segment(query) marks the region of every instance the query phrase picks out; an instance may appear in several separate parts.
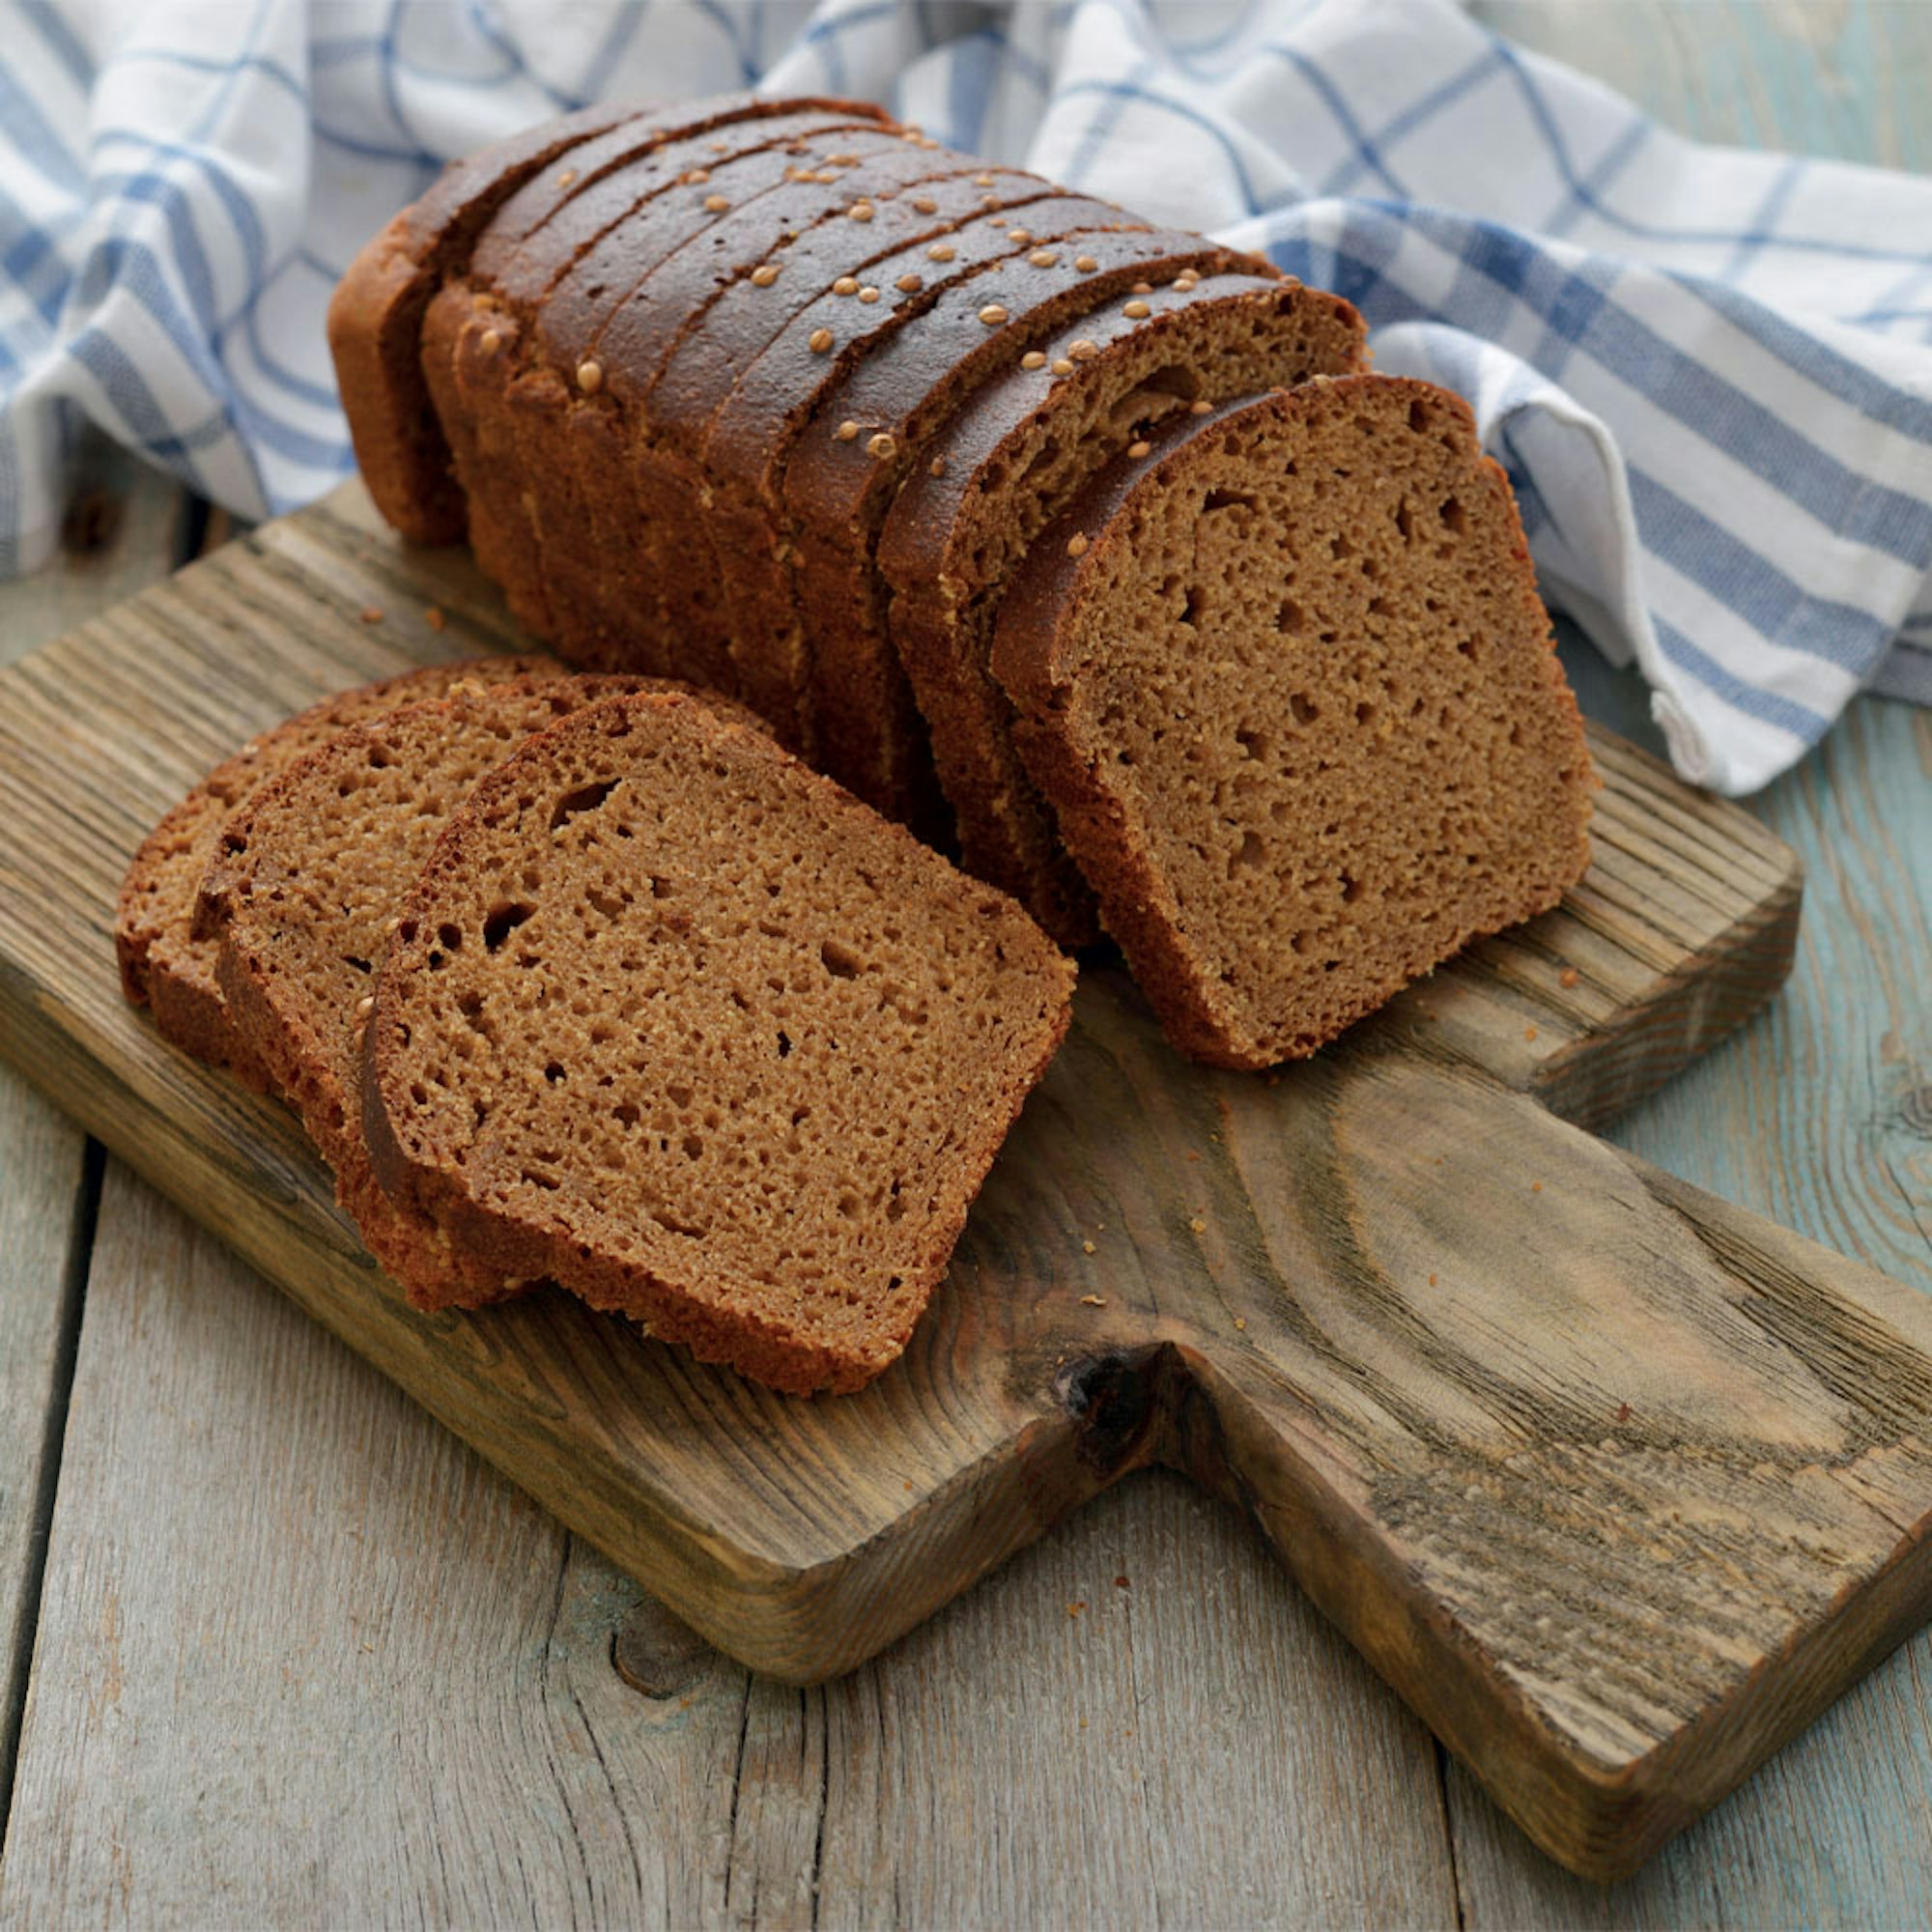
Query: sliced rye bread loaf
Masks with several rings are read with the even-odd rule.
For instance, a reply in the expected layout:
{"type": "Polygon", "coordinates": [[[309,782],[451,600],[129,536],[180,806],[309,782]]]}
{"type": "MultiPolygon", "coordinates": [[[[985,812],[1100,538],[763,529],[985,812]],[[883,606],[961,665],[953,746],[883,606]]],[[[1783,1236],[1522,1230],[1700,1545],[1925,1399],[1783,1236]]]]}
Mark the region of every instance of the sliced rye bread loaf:
{"type": "Polygon", "coordinates": [[[460,541],[465,531],[465,497],[449,471],[449,452],[424,382],[417,352],[424,314],[444,274],[466,267],[475,238],[502,205],[532,176],[614,125],[637,117],[637,110],[600,104],[526,130],[446,168],[437,183],[364,246],[334,292],[327,313],[327,335],[358,465],[372,497],[386,520],[412,541],[435,545],[460,541]]]}
{"type": "MultiPolygon", "coordinates": [[[[629,438],[625,450],[639,480],[637,497],[605,499],[614,519],[598,532],[606,551],[629,555],[637,547],[617,518],[627,506],[647,530],[682,526],[684,566],[713,584],[728,584],[727,554],[715,544],[709,480],[699,453],[711,420],[748,366],[806,309],[820,299],[855,300],[893,309],[922,292],[934,267],[923,253],[983,207],[985,169],[922,144],[916,151],[927,164],[944,163],[950,172],[924,175],[874,202],[871,221],[854,221],[845,212],[823,220],[740,276],[683,331],[647,396],[648,436],[629,438]]],[[[816,733],[795,625],[778,641],[730,623],[728,587],[723,600],[714,598],[711,621],[724,624],[739,691],[761,714],[785,722],[781,740],[811,756],[816,733]]],[[[582,473],[609,464],[617,426],[603,412],[573,419],[579,440],[573,459],[582,473]]],[[[1059,194],[1050,185],[1020,172],[995,171],[996,188],[1024,202],[1059,194]]]]}
{"type": "Polygon", "coordinates": [[[441,697],[455,686],[533,680],[561,673],[561,664],[534,655],[492,657],[431,667],[331,696],[266,732],[209,773],[144,840],[126,873],[117,907],[115,942],[124,989],[130,1003],[151,1006],[158,1032],[175,1046],[230,1070],[260,1091],[269,1086],[268,1072],[245,1052],[229,1016],[215,975],[217,944],[194,931],[197,895],[225,825],[260,787],[338,733],[403,706],[441,697]]]}
{"type": "Polygon", "coordinates": [[[602,592],[597,573],[578,577],[554,598],[546,586],[539,526],[564,484],[532,442],[547,397],[519,390],[518,378],[533,359],[535,318],[586,255],[621,292],[691,235],[716,220],[711,174],[779,181],[809,135],[832,131],[846,138],[874,124],[839,109],[805,105],[792,114],[743,114],[729,124],[707,118],[695,132],[678,132],[586,186],[581,195],[548,181],[526,187],[476,241],[469,274],[448,280],[426,313],[422,337],[424,370],[445,428],[457,472],[484,528],[471,536],[520,619],[548,640],[571,644],[562,628],[578,602],[602,592]],[[465,357],[460,340],[466,332],[489,352],[465,357]]]}
{"type": "Polygon", "coordinates": [[[1471,940],[1552,906],[1586,868],[1592,771],[1505,476],[1480,450],[1467,405],[1426,383],[1364,375],[1314,382],[1156,429],[1149,458],[1117,458],[1036,544],[1001,610],[992,667],[1016,704],[1018,744],[1150,1001],[1178,1048],[1215,1065],[1254,1068],[1311,1052],[1471,940]]]}
{"type": "Polygon", "coordinates": [[[339,1198],[358,1222],[370,1250],[420,1307],[470,1304],[498,1297],[506,1286],[503,1271],[451,1247],[438,1230],[389,1208],[373,1181],[362,1137],[359,1094],[361,1006],[370,990],[388,927],[448,816],[474,784],[526,738],[590,701],[639,688],[639,680],[553,677],[457,689],[439,701],[404,707],[336,734],[261,788],[224,827],[200,891],[202,928],[218,936],[217,975],[232,1023],[248,1052],[292,1102],[337,1179],[339,1198]]]}
{"type": "Polygon", "coordinates": [[[1020,201],[998,199],[933,242],[913,244],[870,271],[881,290],[908,274],[921,275],[922,287],[868,309],[830,293],[797,315],[751,364],[712,419],[699,452],[711,482],[705,507],[717,550],[734,562],[727,582],[736,632],[775,641],[767,646],[804,668],[818,727],[812,739],[814,761],[892,816],[906,817],[925,736],[902,671],[888,646],[884,664],[863,663],[856,677],[847,664],[815,656],[794,578],[789,522],[782,496],[785,462],[798,438],[856,365],[883,353],[909,328],[925,328],[942,302],[966,303],[973,289],[1004,271],[1034,277],[1037,238],[1149,233],[1137,218],[1106,204],[1053,192],[1020,201]]]}
{"type": "Polygon", "coordinates": [[[594,1305],[644,1318],[654,1334],[784,1391],[853,1390],[896,1358],[944,1268],[985,1172],[1066,1027],[1073,970],[1023,914],[760,736],[726,726],[691,702],[635,697],[589,707],[536,739],[481,783],[453,820],[410,900],[381,972],[365,1043],[367,1132],[379,1175],[393,1197],[510,1275],[552,1275],[594,1305]]]}
{"type": "Polygon", "coordinates": [[[1236,275],[1178,280],[1082,317],[980,386],[928,445],[932,460],[911,471],[881,528],[877,566],[894,591],[891,630],[928,724],[967,870],[1018,897],[1049,931],[1071,935],[1094,926],[1090,895],[1012,745],[1012,708],[988,667],[994,620],[1010,577],[1038,534],[1098,469],[1168,416],[1325,374],[1350,374],[1366,362],[1362,319],[1342,298],[1302,286],[1236,275]]]}
{"type": "MultiPolygon", "coordinates": [[[[855,361],[792,441],[784,471],[780,537],[789,550],[789,575],[823,685],[839,696],[835,718],[862,722],[909,690],[898,654],[891,642],[888,601],[873,561],[878,530],[901,482],[926,455],[928,439],[978,385],[1071,318],[1089,313],[1112,297],[1187,273],[1246,271],[1276,279],[1271,267],[1190,236],[1149,231],[1095,233],[1053,244],[1036,234],[1026,254],[952,292],[873,355],[855,361]]],[[[1070,926],[1053,935],[1066,944],[1088,936],[1070,926]]]]}

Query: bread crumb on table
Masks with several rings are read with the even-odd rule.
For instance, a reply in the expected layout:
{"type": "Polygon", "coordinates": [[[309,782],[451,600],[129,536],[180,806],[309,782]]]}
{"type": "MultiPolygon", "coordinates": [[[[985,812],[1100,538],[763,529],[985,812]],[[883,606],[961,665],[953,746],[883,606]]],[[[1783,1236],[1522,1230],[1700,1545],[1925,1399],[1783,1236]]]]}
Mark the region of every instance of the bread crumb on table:
{"type": "Polygon", "coordinates": [[[1092,1239],[1082,1239],[1082,1249],[1084,1253],[1091,1256],[1095,1253],[1095,1245],[1092,1239]]]}
{"type": "Polygon", "coordinates": [[[445,614],[440,607],[430,606],[424,611],[424,622],[432,631],[440,634],[445,631],[447,622],[445,614]]]}
{"type": "Polygon", "coordinates": [[[1579,981],[1579,972],[1573,966],[1565,966],[1559,974],[1558,979],[1559,985],[1566,989],[1574,988],[1579,981]]]}
{"type": "Polygon", "coordinates": [[[359,612],[360,621],[368,626],[383,623],[384,614],[381,608],[373,606],[366,606],[359,612]]]}
{"type": "Polygon", "coordinates": [[[1090,1293],[1081,1297],[1082,1304],[1099,1308],[1107,1307],[1108,1303],[1105,1298],[1095,1294],[1090,1293]]]}

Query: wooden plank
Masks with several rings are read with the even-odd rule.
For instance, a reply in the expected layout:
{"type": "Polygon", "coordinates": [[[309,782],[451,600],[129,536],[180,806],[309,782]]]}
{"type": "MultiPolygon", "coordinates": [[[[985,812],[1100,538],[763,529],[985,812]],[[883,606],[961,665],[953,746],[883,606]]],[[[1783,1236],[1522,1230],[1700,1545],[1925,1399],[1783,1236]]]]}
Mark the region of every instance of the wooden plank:
{"type": "MultiPolygon", "coordinates": [[[[90,1164],[83,1134],[10,1068],[0,1067],[0,1817],[4,1819],[33,1644],[43,1554],[99,1178],[98,1154],[90,1164]]],[[[44,571],[0,585],[0,665],[13,663],[108,603],[129,596],[176,567],[186,503],[180,488],[95,435],[86,435],[76,451],[74,498],[62,550],[44,571]]]]}
{"type": "Polygon", "coordinates": [[[834,1685],[801,1691],[751,1675],[682,1634],[635,1587],[118,1165],[109,1174],[74,1390],[75,1427],[54,1528],[40,1661],[0,1899],[0,1923],[487,1923],[1083,1925],[1162,1917],[1183,1923],[1453,1924],[1454,1904],[1430,1739],[1297,1594],[1239,1519],[1168,1476],[1107,1498],[871,1664],[834,1685]]]}

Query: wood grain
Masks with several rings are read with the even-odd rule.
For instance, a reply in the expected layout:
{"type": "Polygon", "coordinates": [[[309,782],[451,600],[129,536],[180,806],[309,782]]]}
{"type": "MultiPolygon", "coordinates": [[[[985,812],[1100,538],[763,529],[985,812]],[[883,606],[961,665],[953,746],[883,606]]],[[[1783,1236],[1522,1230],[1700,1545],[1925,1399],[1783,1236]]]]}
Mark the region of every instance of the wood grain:
{"type": "Polygon", "coordinates": [[[1667,1076],[1762,1003],[1788,965],[1799,888],[1791,857],[1739,812],[1691,795],[1645,757],[1599,737],[1605,786],[1593,873],[1558,913],[1474,951],[1322,1060],[1262,1082],[1187,1068],[1167,1053],[1119,972],[1090,974],[1072,1038],[985,1191],[946,1290],[900,1368],[850,1402],[794,1405],[692,1364],[555,1294],[476,1318],[417,1319],[370,1272],[287,1119],[161,1049],[117,996],[103,940],[115,881],[143,826],[219,752],[315,693],[461,644],[420,615],[431,596],[468,630],[494,630],[494,608],[454,557],[425,562],[392,544],[354,488],[212,558],[14,670],[0,733],[0,805],[24,830],[4,883],[44,910],[0,948],[6,1050],[309,1307],[711,1636],[770,1673],[809,1682],[858,1664],[1127,1468],[1168,1460],[1247,1504],[1315,1597],[1546,1848],[1597,1874],[1628,1866],[1719,1795],[1908,1627],[1925,1587],[1908,1546],[1932,1498],[1918,1444],[1923,1333],[1855,1269],[1732,1224],[1715,1205],[1662,1184],[1548,1110],[1596,1122],[1667,1076]],[[1829,1375],[1843,1335],[1891,1350],[1862,1393],[1829,1375]],[[1823,1469],[1871,1490],[1875,1456],[1889,1487],[1851,1520],[1823,1469]],[[1780,1328],[1738,1318],[1776,1290],[1797,1313],[1780,1328]],[[1673,1569],[1725,1564],[1725,1588],[1685,1591],[1673,1569]]]}
{"type": "Polygon", "coordinates": [[[1238,1519],[1170,1476],[1122,1487],[880,1658],[836,1683],[803,1690],[753,1676],[680,1631],[652,1601],[118,1164],[108,1176],[73,1397],[77,1416],[48,1568],[43,1649],[0,1898],[0,1924],[280,1925],[299,1922],[684,1926],[1098,1925],[1136,1916],[1193,1925],[1455,1923],[1432,1742],[1295,1590],[1238,1519]]]}

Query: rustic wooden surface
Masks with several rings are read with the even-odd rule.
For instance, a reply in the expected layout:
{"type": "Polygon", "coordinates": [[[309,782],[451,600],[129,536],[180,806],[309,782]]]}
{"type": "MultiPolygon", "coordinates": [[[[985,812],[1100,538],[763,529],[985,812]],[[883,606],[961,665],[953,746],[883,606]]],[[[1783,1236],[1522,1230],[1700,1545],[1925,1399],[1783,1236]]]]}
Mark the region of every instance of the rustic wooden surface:
{"type": "Polygon", "coordinates": [[[1556,911],[1470,950],[1319,1060],[1261,1079],[1194,1068],[1169,1051],[1123,974],[1090,962],[1068,1039],[988,1180],[941,1293],[902,1361],[861,1396],[812,1405],[777,1400],[550,1293],[474,1316],[419,1319],[372,1272],[286,1112],[170,1050],[122,999],[107,942],[117,884],[144,832],[210,763],[310,697],[421,658],[517,642],[467,560],[401,547],[353,483],[313,508],[252,533],[0,674],[0,893],[38,914],[0,932],[0,1049],[128,1160],[724,1652],[786,1682],[812,1683],[859,1664],[1122,1473],[1156,1461],[1179,1466],[1254,1516],[1314,1598],[1552,1857],[1598,1877],[1631,1869],[1915,1626],[1928,1603],[1932,1519],[1932,1303],[1645,1171],[1572,1126],[1609,1118],[1751,1015],[1783,980],[1798,923],[1797,864],[1754,820],[1602,732],[1592,869],[1556,911]]]}
{"type": "MultiPolygon", "coordinates": [[[[1571,1882],[1527,1847],[1456,1770],[1438,1783],[1431,1740],[1315,1616],[1231,1515],[1154,1476],[1100,1500],[882,1659],[826,1691],[789,1692],[688,1653],[597,1559],[556,1532],[407,1404],[109,1164],[38,1637],[41,1677],[99,1691],[28,1740],[0,1896],[8,1922],[575,1918],[773,1923],[824,1921],[946,1923],[1914,1924],[1932,1887],[1932,1646],[1922,1634],[1635,1880],[1605,1892],[1571,1882]],[[417,1539],[410,1565],[366,1558],[335,1523],[417,1539]],[[336,1651],[345,1620],[374,1648],[336,1651]],[[288,1522],[307,1543],[247,1527],[288,1522]]],[[[1652,1159],[1907,1277],[1927,1278],[1932,1051],[1920,983],[1932,881],[1921,823],[1932,742],[1924,716],[1867,702],[1808,767],[1757,804],[1810,866],[1808,921],[1794,985],[1775,1010],[1624,1122],[1618,1137],[1652,1159]]],[[[1696,129],[1922,165],[1932,30],[1923,8],[1522,5],[1493,10],[1508,29],[1586,61],[1696,129]]],[[[61,1302],[60,1270],[34,1264],[8,1276],[8,1301],[61,1302]]],[[[0,625],[52,633],[38,583],[10,592],[0,625]]],[[[45,1183],[43,1216],[70,1227],[87,1190],[71,1172],[45,1183]]],[[[1592,678],[1591,705],[1627,721],[1629,688],[1592,678]]],[[[11,1191],[23,1159],[10,1123],[0,1159],[11,1191]]],[[[32,1582],[46,1518],[29,1510],[32,1582]]]]}

